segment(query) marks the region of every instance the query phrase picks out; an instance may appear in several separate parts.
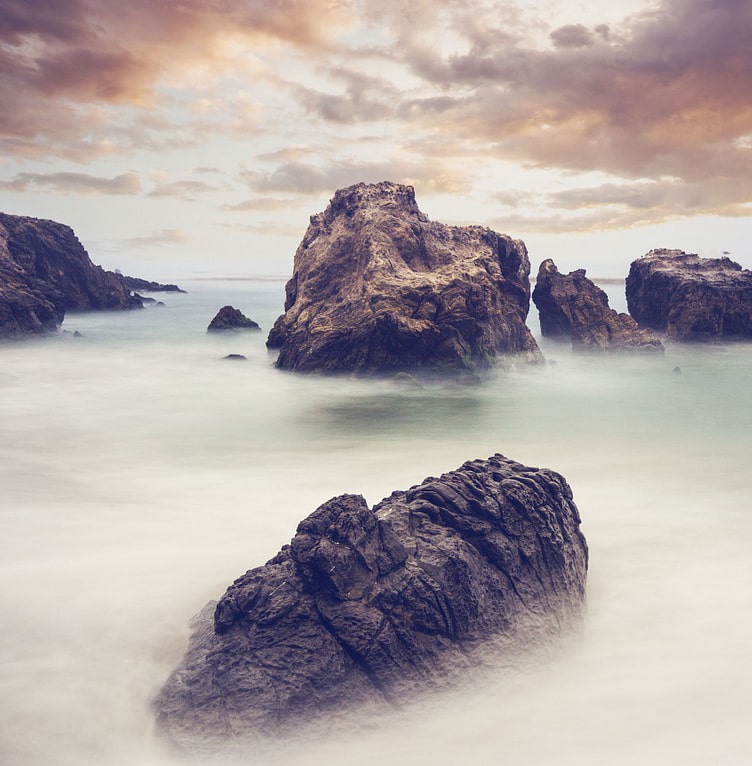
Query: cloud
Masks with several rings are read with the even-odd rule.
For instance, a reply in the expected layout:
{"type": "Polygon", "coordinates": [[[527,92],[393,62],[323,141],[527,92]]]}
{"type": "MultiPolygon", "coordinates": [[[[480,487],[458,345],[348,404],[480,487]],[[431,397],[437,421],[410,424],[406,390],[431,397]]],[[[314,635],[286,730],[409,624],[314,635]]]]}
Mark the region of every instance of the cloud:
{"type": "Polygon", "coordinates": [[[307,220],[298,225],[276,221],[267,221],[248,224],[228,223],[221,225],[226,229],[238,233],[277,237],[284,237],[302,239],[307,224],[307,220]]]}
{"type": "Polygon", "coordinates": [[[265,193],[285,192],[306,195],[328,192],[360,182],[375,183],[386,180],[414,185],[434,193],[460,193],[469,189],[468,181],[459,173],[438,162],[433,164],[417,161],[396,159],[374,162],[346,160],[334,161],[323,167],[311,163],[299,162],[283,163],[270,173],[246,170],[241,173],[241,180],[253,191],[265,193]]]}
{"type": "Polygon", "coordinates": [[[190,241],[190,236],[184,231],[180,229],[169,228],[160,230],[148,235],[121,240],[124,248],[143,248],[169,246],[173,245],[182,244],[190,241]]]}
{"type": "Polygon", "coordinates": [[[175,198],[187,201],[194,201],[198,195],[209,192],[216,191],[216,187],[202,181],[190,180],[182,180],[162,183],[157,185],[150,191],[148,196],[162,198],[175,198]]]}
{"type": "Polygon", "coordinates": [[[259,197],[245,200],[235,204],[224,204],[221,209],[232,212],[253,212],[260,211],[265,212],[270,211],[287,210],[300,206],[303,201],[299,198],[291,198],[259,197]]]}
{"type": "Polygon", "coordinates": [[[10,191],[22,192],[32,188],[39,188],[57,192],[88,194],[128,195],[137,194],[141,191],[141,184],[139,175],[132,171],[112,178],[108,178],[75,172],[59,172],[46,174],[23,172],[18,174],[10,181],[0,182],[0,188],[10,191]]]}
{"type": "Polygon", "coordinates": [[[556,48],[575,48],[588,47],[594,44],[596,40],[595,34],[582,24],[574,24],[560,27],[550,33],[550,37],[553,43],[556,48]]]}
{"type": "MultiPolygon", "coordinates": [[[[90,152],[104,140],[106,125],[100,137],[88,118],[101,105],[142,108],[154,107],[160,88],[179,86],[200,71],[211,73],[210,82],[224,74],[230,56],[238,66],[241,51],[276,41],[311,53],[329,44],[336,32],[350,22],[351,13],[348,4],[322,0],[224,0],[220,1],[184,0],[180,3],[155,3],[150,0],[132,0],[125,5],[117,0],[70,0],[63,4],[40,0],[3,0],[0,12],[0,133],[0,150],[33,155],[85,156],[84,147],[71,145],[88,143],[90,152]],[[243,45],[228,45],[233,41],[242,41],[243,45]]],[[[108,125],[123,115],[109,115],[108,125]]]]}

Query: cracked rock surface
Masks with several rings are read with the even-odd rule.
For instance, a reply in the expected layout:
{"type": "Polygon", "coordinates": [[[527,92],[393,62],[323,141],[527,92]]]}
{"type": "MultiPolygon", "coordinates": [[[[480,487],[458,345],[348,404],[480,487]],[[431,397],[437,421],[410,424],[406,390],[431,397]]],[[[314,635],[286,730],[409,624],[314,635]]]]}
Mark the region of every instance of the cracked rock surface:
{"type": "Polygon", "coordinates": [[[344,710],[370,711],[393,707],[416,694],[454,682],[486,652],[515,651],[552,636],[579,617],[583,608],[588,552],[570,487],[562,476],[550,470],[527,467],[497,454],[486,460],[473,460],[438,478],[431,477],[406,491],[397,491],[371,509],[360,495],[343,495],[330,499],[300,523],[293,539],[275,558],[237,578],[218,602],[211,602],[197,617],[183,664],[173,672],[154,703],[159,725],[177,745],[190,750],[214,749],[229,741],[253,740],[294,731],[302,724],[323,730],[344,710]]]}
{"type": "Polygon", "coordinates": [[[530,304],[529,261],[524,242],[479,226],[457,227],[431,221],[418,208],[412,187],[388,182],[375,184],[359,184],[338,190],[325,211],[311,217],[310,225],[295,255],[293,274],[286,287],[285,313],[277,319],[268,337],[267,346],[279,350],[277,367],[304,372],[353,372],[366,374],[415,370],[452,373],[492,368],[501,357],[513,355],[526,361],[541,361],[540,350],[525,323],[530,304]]]}

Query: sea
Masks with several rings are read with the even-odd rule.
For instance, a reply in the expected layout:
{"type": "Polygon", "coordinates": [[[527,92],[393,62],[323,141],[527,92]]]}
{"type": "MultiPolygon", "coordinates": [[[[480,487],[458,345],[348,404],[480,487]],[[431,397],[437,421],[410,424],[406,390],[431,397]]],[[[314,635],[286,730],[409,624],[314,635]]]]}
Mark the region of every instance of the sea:
{"type": "MultiPolygon", "coordinates": [[[[752,764],[752,394],[752,344],[667,345],[665,355],[577,355],[566,345],[540,340],[547,364],[500,369],[480,386],[441,382],[409,387],[387,379],[309,376],[279,371],[265,345],[266,334],[284,306],[284,279],[274,274],[183,281],[184,294],[154,294],[163,304],[132,312],[69,314],[59,334],[0,346],[0,757],[3,766],[180,766],[184,764],[453,766],[462,763],[526,766],[752,764]],[[499,452],[525,464],[558,470],[571,484],[591,552],[584,623],[533,661],[487,667],[481,680],[404,705],[395,715],[362,722],[356,729],[227,756],[189,758],[172,752],[155,727],[150,702],[185,651],[191,617],[245,571],[268,560],[293,536],[297,523],[330,497],[346,492],[363,494],[370,503],[463,464],[499,452]],[[208,334],[205,329],[218,308],[233,305],[262,325],[261,333],[208,334]]],[[[623,311],[623,285],[607,285],[613,306],[623,311]]],[[[535,308],[529,326],[540,336],[535,308]]]]}

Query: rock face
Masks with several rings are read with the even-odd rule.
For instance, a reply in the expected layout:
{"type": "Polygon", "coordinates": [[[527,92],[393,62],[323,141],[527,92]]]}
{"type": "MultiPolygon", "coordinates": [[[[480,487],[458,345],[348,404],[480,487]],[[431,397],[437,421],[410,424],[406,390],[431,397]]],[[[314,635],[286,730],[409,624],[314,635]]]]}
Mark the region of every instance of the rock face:
{"type": "Polygon", "coordinates": [[[587,278],[584,268],[565,275],[560,273],[552,260],[548,259],[541,263],[532,297],[539,312],[541,331],[544,337],[571,340],[573,351],[663,351],[663,346],[659,339],[649,330],[640,329],[637,322],[627,314],[619,313],[609,307],[608,298],[605,292],[587,278]]]}
{"type": "Polygon", "coordinates": [[[416,370],[461,371],[492,367],[500,354],[523,354],[529,360],[540,360],[540,352],[525,323],[529,307],[529,261],[524,243],[479,226],[455,227],[431,221],[418,210],[412,187],[387,182],[371,185],[361,184],[338,190],[325,211],[314,216],[295,256],[293,276],[286,286],[285,312],[276,322],[268,338],[268,347],[280,349],[277,367],[301,371],[378,373],[416,370]]]}
{"type": "Polygon", "coordinates": [[[556,634],[583,610],[588,548],[579,528],[579,515],[567,482],[554,471],[526,467],[497,454],[486,460],[476,460],[405,491],[396,492],[371,509],[360,495],[343,495],[327,501],[300,524],[293,539],[274,559],[236,579],[218,603],[211,602],[198,618],[184,661],[168,680],[154,704],[159,724],[175,743],[186,749],[212,749],[235,741],[245,743],[305,728],[310,733],[324,733],[333,720],[349,712],[383,710],[416,694],[456,681],[484,656],[518,650],[556,634]]]}
{"type": "Polygon", "coordinates": [[[236,308],[226,305],[220,309],[210,323],[207,329],[208,332],[213,332],[233,330],[259,330],[260,326],[254,321],[247,317],[236,308]]]}
{"type": "Polygon", "coordinates": [[[70,227],[55,222],[0,213],[0,337],[19,337],[55,330],[63,320],[66,311],[77,310],[124,309],[142,307],[142,302],[133,296],[120,275],[106,271],[93,263],[70,227]]]}
{"type": "Polygon", "coordinates": [[[626,290],[629,312],[642,325],[666,332],[670,339],[680,341],[711,341],[725,338],[752,339],[752,271],[742,269],[740,265],[726,257],[716,259],[704,258],[678,250],[657,249],[651,251],[631,264],[626,283],[626,290]]]}

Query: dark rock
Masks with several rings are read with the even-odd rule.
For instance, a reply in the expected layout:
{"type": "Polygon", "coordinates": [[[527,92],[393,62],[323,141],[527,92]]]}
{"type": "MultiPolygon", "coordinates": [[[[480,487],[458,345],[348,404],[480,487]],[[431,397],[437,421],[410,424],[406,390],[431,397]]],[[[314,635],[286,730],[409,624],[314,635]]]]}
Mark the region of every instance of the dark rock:
{"type": "Polygon", "coordinates": [[[77,311],[138,308],[143,305],[128,289],[121,276],[93,264],[88,255],[70,227],[55,222],[0,213],[0,337],[19,337],[56,330],[62,322],[66,311],[77,311]]]}
{"type": "Polygon", "coordinates": [[[223,357],[223,360],[246,360],[247,358],[246,356],[241,354],[235,353],[231,353],[223,357]]]}
{"type": "Polygon", "coordinates": [[[709,341],[727,338],[746,339],[752,338],[752,271],[742,269],[740,265],[728,258],[704,258],[678,250],[655,249],[632,263],[626,283],[626,292],[629,311],[640,324],[666,333],[670,339],[678,341],[709,341]]]}
{"type": "Polygon", "coordinates": [[[121,276],[125,284],[129,289],[134,291],[157,292],[174,292],[185,293],[186,291],[173,284],[165,284],[124,275],[121,276]]]}
{"type": "Polygon", "coordinates": [[[234,307],[228,305],[221,308],[212,320],[207,329],[208,332],[235,330],[260,330],[259,325],[234,307]]]}
{"type": "Polygon", "coordinates": [[[617,312],[609,307],[607,294],[586,277],[586,272],[583,268],[565,275],[560,273],[550,258],[541,263],[532,297],[539,312],[541,331],[544,337],[571,340],[573,350],[590,351],[663,351],[662,343],[651,331],[638,328],[637,322],[627,314],[617,312]]]}
{"type": "Polygon", "coordinates": [[[527,467],[496,454],[487,460],[470,461],[454,471],[393,494],[371,509],[359,495],[343,495],[329,500],[299,524],[295,537],[272,560],[238,578],[215,605],[213,601],[199,616],[182,665],[171,675],[154,704],[159,724],[175,743],[187,749],[219,748],[229,740],[242,741],[286,734],[306,727],[308,734],[321,734],[344,714],[387,709],[430,689],[456,682],[483,662],[549,639],[582,614],[587,566],[587,544],[579,529],[580,518],[567,482],[554,471],[527,467]]]}
{"type": "Polygon", "coordinates": [[[480,226],[454,227],[430,221],[417,207],[412,187],[386,182],[372,185],[361,184],[338,190],[325,211],[312,217],[310,225],[296,253],[292,278],[286,285],[285,313],[277,319],[266,345],[280,350],[277,367],[307,372],[355,372],[368,373],[425,370],[450,371],[490,368],[501,355],[522,355],[526,360],[540,361],[540,352],[525,323],[530,299],[529,262],[524,243],[480,226]]]}

